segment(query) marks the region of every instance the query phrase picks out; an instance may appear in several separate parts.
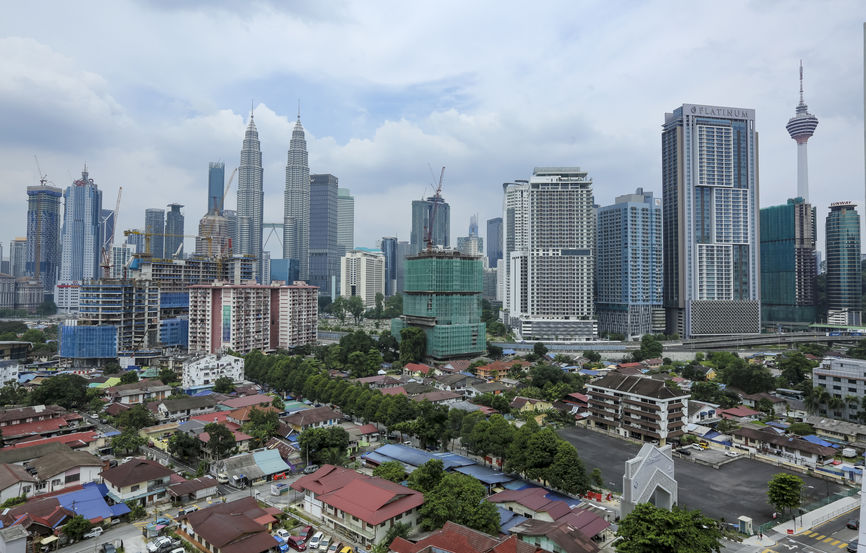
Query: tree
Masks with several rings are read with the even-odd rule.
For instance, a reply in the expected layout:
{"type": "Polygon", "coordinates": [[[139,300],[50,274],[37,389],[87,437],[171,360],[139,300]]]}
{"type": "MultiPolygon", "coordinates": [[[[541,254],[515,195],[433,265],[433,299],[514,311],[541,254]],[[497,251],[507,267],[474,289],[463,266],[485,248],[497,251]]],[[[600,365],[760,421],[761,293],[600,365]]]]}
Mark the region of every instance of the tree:
{"type": "Polygon", "coordinates": [[[602,489],[604,486],[604,482],[602,474],[601,469],[597,467],[594,467],[590,475],[590,478],[592,482],[598,489],[602,489]]]}
{"type": "Polygon", "coordinates": [[[86,405],[88,401],[87,394],[87,381],[81,376],[72,374],[56,375],[47,379],[31,392],[31,401],[34,405],[45,404],[43,405],[57,404],[67,409],[80,408],[86,405]]]}
{"type": "Polygon", "coordinates": [[[74,540],[81,540],[84,534],[90,531],[92,527],[92,525],[89,520],[85,519],[82,515],[74,515],[62,528],[62,532],[74,540]]]}
{"type": "Polygon", "coordinates": [[[560,440],[552,463],[547,472],[547,480],[551,485],[571,495],[583,494],[589,489],[590,483],[583,463],[574,446],[564,440],[560,440]]]}
{"type": "Polygon", "coordinates": [[[445,474],[443,462],[438,459],[431,459],[418,467],[408,476],[408,487],[426,494],[436,488],[445,474]]]}
{"type": "Polygon", "coordinates": [[[391,363],[398,359],[399,351],[399,344],[398,342],[391,332],[386,330],[382,332],[378,339],[377,346],[382,355],[384,362],[391,363]]]}
{"type": "Polygon", "coordinates": [[[423,330],[417,327],[407,327],[400,330],[400,351],[399,360],[401,364],[416,363],[422,359],[426,351],[426,336],[423,330]]]}
{"type": "Polygon", "coordinates": [[[490,357],[494,359],[498,359],[502,357],[503,353],[503,348],[500,347],[493,344],[488,340],[486,344],[487,346],[487,352],[490,357]]]}
{"type": "Polygon", "coordinates": [[[648,503],[641,503],[621,521],[617,533],[622,539],[615,544],[616,552],[624,553],[719,553],[722,547],[721,540],[723,535],[717,521],[704,516],[697,510],[691,511],[675,506],[670,511],[656,507],[648,503]]]}
{"type": "Polygon", "coordinates": [[[386,318],[395,318],[400,316],[403,311],[403,298],[402,294],[394,294],[396,295],[385,298],[384,303],[384,307],[385,309],[383,315],[386,318]]]}
{"type": "Polygon", "coordinates": [[[379,319],[384,318],[384,294],[377,292],[375,296],[374,318],[379,319]]]}
{"type": "Polygon", "coordinates": [[[533,354],[536,358],[540,359],[544,357],[548,352],[548,348],[541,342],[535,342],[533,346],[533,354]]]}
{"type": "Polygon", "coordinates": [[[632,354],[633,359],[636,361],[641,361],[645,359],[660,358],[663,351],[663,346],[656,336],[649,334],[642,335],[640,349],[632,354]]]}
{"type": "Polygon", "coordinates": [[[249,421],[243,425],[243,431],[254,438],[256,447],[261,446],[277,433],[280,421],[276,412],[269,410],[265,410],[254,408],[249,412],[249,421]]]}
{"type": "Polygon", "coordinates": [[[227,376],[219,376],[214,382],[213,391],[217,393],[226,394],[233,392],[235,389],[233,379],[227,376]]]}
{"type": "Polygon", "coordinates": [[[134,383],[139,381],[139,376],[137,372],[133,370],[128,370],[123,372],[120,378],[120,384],[129,384],[134,383]]]}
{"type": "Polygon", "coordinates": [[[115,451],[122,451],[127,454],[137,451],[141,447],[147,444],[147,440],[138,433],[137,429],[127,428],[120,434],[112,438],[111,445],[115,451]]]}
{"type": "Polygon", "coordinates": [[[722,433],[729,433],[739,428],[739,425],[731,419],[721,419],[716,425],[715,430],[722,433]]]}
{"type": "Polygon", "coordinates": [[[324,464],[330,459],[334,459],[336,454],[332,451],[328,453],[328,450],[336,450],[344,454],[348,447],[349,441],[349,437],[348,433],[344,428],[337,426],[332,426],[325,428],[314,428],[308,429],[302,432],[299,438],[299,445],[304,458],[308,457],[310,462],[314,464],[324,464]]]}
{"type": "Polygon", "coordinates": [[[407,537],[412,528],[408,523],[398,522],[389,528],[389,529],[382,541],[374,545],[370,552],[375,553],[387,553],[390,549],[390,545],[396,537],[407,537]]]}
{"type": "Polygon", "coordinates": [[[388,461],[381,464],[373,470],[373,476],[379,477],[397,483],[399,483],[406,479],[406,470],[402,463],[398,461],[388,461]]]}
{"type": "Polygon", "coordinates": [[[23,405],[28,403],[29,394],[26,388],[14,381],[13,381],[6,384],[0,388],[0,405],[6,406],[23,405]]]}
{"type": "Polygon", "coordinates": [[[341,321],[341,323],[346,321],[345,320],[347,312],[347,303],[345,298],[341,296],[337,296],[335,300],[331,303],[331,313],[341,321]]]}
{"type": "Polygon", "coordinates": [[[128,515],[129,521],[133,521],[141,519],[146,517],[148,513],[145,507],[141,505],[139,501],[136,500],[126,501],[126,505],[131,509],[128,515]]]}
{"type": "Polygon", "coordinates": [[[137,431],[142,428],[156,424],[156,419],[152,413],[143,405],[139,404],[117,415],[114,419],[115,424],[119,427],[125,430],[130,429],[137,431]]]}
{"type": "Polygon", "coordinates": [[[40,316],[48,316],[56,314],[58,309],[56,304],[51,300],[45,300],[37,307],[36,314],[40,316]]]}
{"type": "Polygon", "coordinates": [[[119,373],[121,369],[119,362],[115,359],[111,359],[106,362],[103,368],[103,375],[113,375],[119,373]]]}
{"type": "Polygon", "coordinates": [[[430,530],[442,527],[445,522],[450,521],[490,534],[496,534],[499,529],[499,516],[496,507],[491,503],[482,500],[486,497],[486,491],[483,485],[474,478],[458,473],[448,473],[441,480],[437,486],[425,494],[425,501],[420,510],[420,520],[423,528],[430,530]]]}
{"type": "Polygon", "coordinates": [[[346,303],[346,310],[353,316],[356,325],[359,324],[364,317],[364,312],[365,310],[364,303],[360,296],[351,296],[346,303]]]}
{"type": "Polygon", "coordinates": [[[282,412],[285,410],[285,404],[283,400],[280,396],[275,395],[272,400],[271,405],[273,407],[277,409],[282,412]]]}
{"type": "Polygon", "coordinates": [[[34,328],[35,329],[27,329],[21,336],[19,340],[33,343],[34,345],[44,343],[45,339],[44,335],[42,331],[34,328]]]}
{"type": "Polygon", "coordinates": [[[796,434],[802,436],[814,434],[814,428],[809,424],[801,422],[797,422],[790,425],[787,430],[790,433],[796,434]]]}
{"type": "Polygon", "coordinates": [[[168,367],[160,369],[158,379],[167,385],[179,381],[178,374],[172,369],[168,367]]]}
{"type": "Polygon", "coordinates": [[[208,423],[203,429],[208,435],[208,440],[205,446],[212,456],[218,459],[224,456],[236,447],[236,442],[235,438],[231,431],[225,426],[215,423],[208,423]]]}
{"type": "Polygon", "coordinates": [[[810,373],[814,365],[800,352],[794,352],[784,355],[777,365],[781,371],[781,375],[787,382],[790,386],[796,386],[806,380],[806,375],[810,373]]]}
{"type": "Polygon", "coordinates": [[[168,439],[168,450],[173,456],[186,461],[190,461],[198,458],[201,453],[201,443],[196,437],[184,432],[176,432],[168,439]]]}
{"type": "Polygon", "coordinates": [[[590,362],[593,363],[599,362],[601,359],[601,355],[599,352],[592,350],[585,350],[582,355],[590,362]]]}
{"type": "Polygon", "coordinates": [[[803,480],[797,476],[786,473],[777,473],[769,480],[767,494],[769,503],[776,507],[779,511],[791,510],[797,507],[801,504],[801,492],[803,484],[803,480]]]}

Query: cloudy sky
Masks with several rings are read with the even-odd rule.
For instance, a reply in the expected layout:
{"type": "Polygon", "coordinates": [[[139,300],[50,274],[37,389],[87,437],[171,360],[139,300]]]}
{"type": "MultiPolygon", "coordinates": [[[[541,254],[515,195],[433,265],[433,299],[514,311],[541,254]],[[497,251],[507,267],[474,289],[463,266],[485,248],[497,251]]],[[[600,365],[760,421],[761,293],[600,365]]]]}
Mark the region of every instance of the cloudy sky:
{"type": "MultiPolygon", "coordinates": [[[[299,99],[312,173],[334,173],[356,198],[356,246],[373,246],[383,234],[408,239],[411,201],[431,192],[432,172],[446,165],[443,195],[452,207],[452,236],[465,235],[473,212],[483,221],[501,214],[501,182],[528,177],[537,164],[578,165],[590,172],[599,205],[640,187],[661,194],[660,128],[665,113],[686,102],[755,108],[760,136],[760,205],[775,205],[796,194],[796,152],[784,128],[798,100],[798,61],[805,60],[807,104],[821,122],[809,146],[812,197],[822,220],[831,201],[864,199],[863,122],[863,3],[859,1],[651,2],[537,2],[481,1],[394,2],[175,0],[115,0],[98,2],[5,2],[0,26],[0,242],[25,234],[26,186],[38,183],[34,153],[53,184],[66,188],[86,164],[104,194],[106,208],[113,208],[119,185],[124,187],[118,229],[143,227],[144,208],[184,203],[187,233],[193,233],[206,209],[208,161],[225,160],[228,172],[236,166],[251,102],[262,141],[266,222],[281,222],[286,154],[299,99]]],[[[234,186],[225,204],[235,207],[234,186]]]]}

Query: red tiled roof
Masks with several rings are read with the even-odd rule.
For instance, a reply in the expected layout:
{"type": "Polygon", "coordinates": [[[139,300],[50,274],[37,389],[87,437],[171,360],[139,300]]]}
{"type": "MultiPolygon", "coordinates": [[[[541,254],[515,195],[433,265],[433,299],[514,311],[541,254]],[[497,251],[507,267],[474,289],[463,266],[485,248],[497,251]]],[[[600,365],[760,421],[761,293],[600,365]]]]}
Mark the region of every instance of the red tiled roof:
{"type": "Polygon", "coordinates": [[[577,392],[567,394],[565,401],[567,402],[576,401],[584,403],[588,403],[588,396],[577,392]]]}
{"type": "Polygon", "coordinates": [[[249,406],[269,404],[273,401],[273,397],[263,394],[258,394],[256,395],[246,396],[229,399],[221,401],[220,403],[232,409],[236,409],[249,406]]]}
{"type": "Polygon", "coordinates": [[[362,435],[367,435],[374,434],[379,432],[375,425],[367,423],[369,424],[362,425],[359,429],[359,433],[362,435]]]}
{"type": "Polygon", "coordinates": [[[291,484],[292,488],[298,491],[303,491],[308,490],[312,492],[317,496],[328,493],[348,484],[353,479],[367,477],[352,470],[328,464],[321,466],[315,473],[309,475],[305,475],[291,484]]]}
{"type": "Polygon", "coordinates": [[[215,422],[218,423],[225,422],[228,417],[232,411],[214,411],[216,412],[202,414],[193,416],[190,417],[190,420],[198,420],[207,423],[215,422]]]}
{"type": "Polygon", "coordinates": [[[266,510],[262,509],[251,496],[227,503],[218,503],[212,506],[189,514],[184,517],[200,537],[222,553],[262,553],[272,550],[276,545],[274,538],[269,534],[265,525],[276,521],[266,510]]]}
{"type": "Polygon", "coordinates": [[[448,521],[443,527],[427,537],[415,543],[399,537],[392,542],[390,549],[396,553],[418,553],[422,551],[442,550],[452,553],[533,553],[540,550],[534,546],[520,540],[515,536],[505,537],[494,537],[458,524],[448,521]]]}
{"type": "Polygon", "coordinates": [[[319,497],[322,502],[358,518],[370,525],[378,525],[398,515],[422,505],[424,501],[423,495],[419,492],[384,479],[374,477],[370,478],[354,479],[344,486],[319,497]]]}
{"type": "MultiPolygon", "coordinates": [[[[231,430],[236,442],[241,442],[251,440],[253,436],[250,436],[240,431],[235,430],[231,430]]],[[[210,436],[208,432],[203,432],[197,435],[199,440],[206,445],[209,441],[210,436]]]]}
{"type": "Polygon", "coordinates": [[[403,368],[413,373],[419,372],[423,374],[428,374],[432,369],[431,367],[423,364],[417,363],[408,363],[403,368]]]}
{"type": "Polygon", "coordinates": [[[17,441],[16,443],[6,447],[17,448],[22,448],[49,443],[58,443],[67,445],[73,448],[84,447],[94,441],[99,437],[100,433],[95,431],[86,431],[45,438],[41,438],[37,436],[17,441]]]}
{"type": "Polygon", "coordinates": [[[331,420],[339,420],[341,417],[339,413],[326,406],[299,411],[283,418],[282,420],[291,425],[303,427],[331,420]]]}
{"type": "Polygon", "coordinates": [[[403,386],[396,386],[398,387],[382,388],[378,390],[384,395],[408,395],[406,391],[403,386]]]}
{"type": "Polygon", "coordinates": [[[0,492],[20,482],[35,482],[38,480],[26,471],[23,466],[12,464],[0,464],[0,492]]]}
{"type": "Polygon", "coordinates": [[[130,485],[166,477],[173,473],[173,471],[152,460],[140,458],[134,458],[129,461],[113,468],[101,471],[101,476],[116,487],[121,488],[130,485]]]}
{"type": "Polygon", "coordinates": [[[112,403],[104,410],[108,415],[115,416],[121,413],[130,409],[129,405],[118,403],[112,403]]]}
{"type": "Polygon", "coordinates": [[[436,390],[417,395],[412,398],[413,401],[420,402],[426,400],[432,403],[454,399],[463,397],[459,394],[451,391],[436,390]]]}
{"type": "Polygon", "coordinates": [[[721,416],[725,418],[736,417],[746,417],[760,415],[761,413],[755,410],[745,406],[738,406],[736,407],[720,410],[718,412],[721,416]]]}
{"type": "Polygon", "coordinates": [[[555,520],[559,519],[570,512],[568,504],[563,501],[557,500],[551,500],[545,496],[548,492],[545,488],[532,487],[519,490],[506,490],[490,496],[486,499],[491,503],[513,502],[517,503],[527,508],[537,512],[546,512],[555,520]]]}
{"type": "Polygon", "coordinates": [[[62,428],[68,426],[68,422],[62,417],[57,417],[52,419],[7,425],[0,427],[0,432],[5,440],[12,439],[44,433],[55,432],[62,428]]]}

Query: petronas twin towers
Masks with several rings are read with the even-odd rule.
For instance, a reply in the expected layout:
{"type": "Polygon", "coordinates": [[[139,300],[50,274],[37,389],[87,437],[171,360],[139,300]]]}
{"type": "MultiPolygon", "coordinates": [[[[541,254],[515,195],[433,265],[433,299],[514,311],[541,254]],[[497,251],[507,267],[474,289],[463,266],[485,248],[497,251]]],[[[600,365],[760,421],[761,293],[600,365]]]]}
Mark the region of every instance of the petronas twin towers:
{"type": "MultiPolygon", "coordinates": [[[[286,169],[283,229],[283,259],[298,259],[300,280],[309,279],[310,174],[304,129],[298,115],[291,138],[286,169]]],[[[238,171],[237,206],[237,235],[238,243],[234,248],[237,253],[255,256],[257,260],[257,275],[262,276],[263,182],[263,172],[261,147],[252,111],[242,146],[238,171]]]]}

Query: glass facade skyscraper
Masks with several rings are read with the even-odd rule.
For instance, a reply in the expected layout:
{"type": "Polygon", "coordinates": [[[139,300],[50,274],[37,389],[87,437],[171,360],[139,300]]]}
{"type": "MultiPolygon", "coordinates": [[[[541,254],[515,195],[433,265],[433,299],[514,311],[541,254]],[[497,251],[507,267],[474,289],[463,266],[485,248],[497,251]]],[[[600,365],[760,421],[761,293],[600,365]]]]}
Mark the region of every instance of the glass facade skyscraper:
{"type": "Polygon", "coordinates": [[[760,309],[759,284],[757,134],[755,130],[755,112],[751,109],[686,104],[665,115],[662,137],[664,296],[667,332],[686,338],[703,335],[760,333],[760,309]]]}
{"type": "Polygon", "coordinates": [[[208,170],[208,192],[207,213],[220,212],[224,207],[225,168],[224,162],[210,162],[208,170]]]}
{"type": "Polygon", "coordinates": [[[351,194],[349,189],[345,188],[338,188],[337,213],[338,227],[337,236],[338,252],[341,257],[349,251],[354,250],[354,198],[351,194]]]}
{"type": "Polygon", "coordinates": [[[39,186],[31,186],[27,188],[28,203],[27,220],[27,251],[25,272],[41,282],[46,293],[53,294],[60,262],[60,207],[62,195],[62,189],[43,184],[39,186]]]}
{"type": "Polygon", "coordinates": [[[412,213],[410,238],[411,256],[418,253],[427,248],[426,240],[434,210],[434,205],[438,204],[435,214],[431,236],[432,246],[450,247],[450,205],[441,197],[432,196],[424,200],[412,200],[412,213]]]}
{"type": "Polygon", "coordinates": [[[398,241],[396,237],[383,237],[380,242],[380,249],[383,253],[385,257],[385,296],[392,296],[396,293],[397,279],[397,247],[398,241]]]}
{"type": "Polygon", "coordinates": [[[337,284],[340,272],[340,258],[337,241],[338,223],[337,213],[338,191],[338,178],[330,174],[312,174],[310,178],[310,218],[309,271],[309,283],[320,288],[318,294],[335,297],[337,284]]]}
{"type": "Polygon", "coordinates": [[[153,259],[162,259],[166,258],[165,251],[165,211],[162,209],[151,208],[145,210],[145,231],[147,235],[145,242],[147,248],[148,243],[150,249],[147,253],[151,255],[153,259]]]}
{"type": "MultiPolygon", "coordinates": [[[[232,251],[239,254],[254,256],[256,260],[254,265],[256,278],[262,274],[261,259],[262,246],[263,202],[263,172],[261,150],[258,132],[251,112],[249,122],[245,132],[238,171],[236,234],[230,234],[233,240],[232,251]]],[[[227,219],[231,220],[230,215],[225,215],[227,219]]]]}
{"type": "Polygon", "coordinates": [[[498,266],[498,262],[502,259],[502,237],[503,221],[502,217],[498,217],[487,220],[487,247],[488,266],[494,268],[498,266]]]}
{"type": "Polygon", "coordinates": [[[61,254],[60,281],[69,282],[100,278],[99,266],[101,250],[100,238],[102,194],[85,167],[80,178],[74,181],[64,192],[64,219],[61,237],[62,249],[61,254]]]}
{"type": "Polygon", "coordinates": [[[166,214],[166,224],[165,251],[166,257],[174,259],[181,259],[184,257],[183,252],[184,238],[183,236],[185,228],[184,216],[180,209],[184,206],[180,204],[168,204],[169,211],[166,214]]]}
{"type": "Polygon", "coordinates": [[[862,290],[861,285],[861,265],[860,222],[855,203],[850,202],[835,202],[830,205],[830,212],[826,220],[826,266],[827,270],[826,283],[828,310],[828,321],[859,325],[861,317],[862,290]]]}
{"type": "Polygon", "coordinates": [[[298,259],[300,279],[305,281],[309,279],[310,211],[310,174],[307,149],[304,129],[298,116],[291,137],[286,168],[284,200],[283,259],[298,259]]]}

